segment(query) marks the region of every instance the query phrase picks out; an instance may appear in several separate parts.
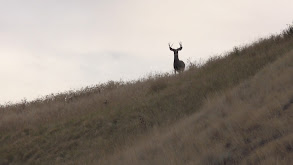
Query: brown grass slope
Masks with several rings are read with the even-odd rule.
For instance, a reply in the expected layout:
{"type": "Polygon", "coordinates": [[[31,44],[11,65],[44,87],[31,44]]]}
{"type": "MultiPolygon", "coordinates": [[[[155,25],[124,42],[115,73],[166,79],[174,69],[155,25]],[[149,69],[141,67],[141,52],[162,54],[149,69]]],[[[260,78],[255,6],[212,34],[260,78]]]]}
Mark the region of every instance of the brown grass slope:
{"type": "Polygon", "coordinates": [[[231,88],[245,80],[250,78],[267,65],[282,57],[293,49],[293,32],[284,30],[283,34],[262,39],[250,45],[238,48],[224,56],[211,58],[208,62],[200,66],[192,64],[188,70],[177,76],[168,74],[151,76],[134,82],[111,82],[73,92],[57,94],[29,102],[0,106],[0,164],[75,164],[79,161],[90,163],[103,159],[109,155],[125,146],[130,145],[153,130],[165,127],[187,116],[198,112],[207,98],[211,98],[231,88]]]}
{"type": "Polygon", "coordinates": [[[224,92],[220,95],[206,100],[202,108],[190,116],[181,120],[172,126],[166,127],[164,131],[158,130],[148,135],[145,139],[129,148],[119,152],[114,156],[100,161],[99,164],[138,164],[142,165],[147,164],[216,164],[282,164],[287,165],[293,163],[293,58],[293,51],[292,51],[274,63],[267,66],[259,72],[250,80],[245,81],[236,87],[228,90],[224,92]]]}

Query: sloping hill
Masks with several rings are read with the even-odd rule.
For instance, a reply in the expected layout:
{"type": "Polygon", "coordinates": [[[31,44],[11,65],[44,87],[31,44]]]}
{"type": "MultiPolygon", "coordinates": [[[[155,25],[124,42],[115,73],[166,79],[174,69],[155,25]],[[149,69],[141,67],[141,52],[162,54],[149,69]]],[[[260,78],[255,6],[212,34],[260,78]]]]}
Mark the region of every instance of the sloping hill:
{"type": "MultiPolygon", "coordinates": [[[[225,93],[230,92],[226,106],[233,106],[233,90],[239,84],[250,79],[267,65],[283,57],[293,55],[289,53],[293,48],[293,32],[286,30],[282,34],[262,39],[250,45],[235,49],[231,52],[224,56],[212,58],[202,65],[192,64],[188,70],[179,75],[155,75],[133,82],[112,82],[82,89],[78,91],[57,94],[38,99],[32,102],[24,102],[17,104],[0,106],[0,164],[58,164],[95,163],[100,160],[106,161],[107,157],[130,145],[137,145],[137,141],[149,136],[155,130],[163,130],[189,116],[193,116],[199,113],[204,113],[199,121],[212,121],[214,117],[219,123],[214,122],[215,129],[205,129],[211,125],[197,123],[195,128],[189,127],[197,131],[200,129],[216,139],[224,136],[220,133],[221,125],[225,125],[218,119],[220,115],[231,118],[241,124],[241,119],[245,114],[241,107],[234,106],[235,115],[229,115],[224,109],[215,111],[220,114],[211,113],[213,108],[203,108],[206,102],[225,93]]],[[[210,147],[215,148],[210,154],[210,158],[202,154],[200,161],[218,160],[217,147],[223,144],[207,139],[210,147]]],[[[240,160],[243,148],[239,151],[229,150],[238,154],[226,158],[231,162],[240,160]]],[[[246,134],[245,130],[237,130],[235,137],[246,134]]],[[[239,128],[232,121],[228,129],[234,129],[239,128]]],[[[256,150],[247,148],[247,157],[256,150]]],[[[232,137],[231,143],[226,145],[231,147],[235,145],[232,137]]],[[[245,110],[246,104],[241,103],[245,110]]],[[[253,141],[252,146],[259,141],[253,141]]],[[[169,139],[168,135],[159,135],[164,136],[169,139]]],[[[266,103],[259,98],[261,103],[266,103]]],[[[253,140],[248,139],[248,144],[253,140]]],[[[179,149],[178,152],[185,153],[179,149]]],[[[188,153],[186,157],[190,159],[188,153]]],[[[227,102],[218,102],[222,104],[227,102]]]]}
{"type": "Polygon", "coordinates": [[[103,164],[166,164],[170,165],[175,164],[278,164],[292,164],[293,160],[293,55],[293,51],[292,51],[274,63],[267,66],[255,75],[252,79],[245,81],[236,87],[228,90],[224,92],[220,95],[206,100],[204,106],[189,117],[185,118],[173,125],[159,131],[155,131],[142,141],[127,149],[121,151],[114,156],[107,159],[111,161],[104,160],[103,164]]]}

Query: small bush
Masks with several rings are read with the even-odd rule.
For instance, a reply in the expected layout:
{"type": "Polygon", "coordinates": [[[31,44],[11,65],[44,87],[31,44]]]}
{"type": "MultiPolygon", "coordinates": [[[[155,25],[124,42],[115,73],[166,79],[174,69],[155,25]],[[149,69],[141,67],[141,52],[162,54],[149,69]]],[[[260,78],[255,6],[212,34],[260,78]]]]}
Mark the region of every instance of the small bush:
{"type": "Polygon", "coordinates": [[[293,24],[289,25],[291,24],[289,24],[287,29],[284,30],[282,34],[284,38],[285,36],[285,38],[288,37],[292,37],[293,35],[293,24]]]}

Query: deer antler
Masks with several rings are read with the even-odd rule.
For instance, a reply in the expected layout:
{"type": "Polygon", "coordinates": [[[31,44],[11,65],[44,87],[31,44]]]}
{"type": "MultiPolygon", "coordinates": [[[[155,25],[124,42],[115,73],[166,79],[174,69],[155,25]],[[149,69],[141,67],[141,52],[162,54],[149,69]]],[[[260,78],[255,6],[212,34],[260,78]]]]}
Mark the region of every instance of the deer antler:
{"type": "Polygon", "coordinates": [[[171,46],[170,43],[168,43],[168,44],[170,48],[174,45],[172,44],[171,46]]]}
{"type": "Polygon", "coordinates": [[[182,47],[182,42],[179,42],[180,47],[182,47]]]}

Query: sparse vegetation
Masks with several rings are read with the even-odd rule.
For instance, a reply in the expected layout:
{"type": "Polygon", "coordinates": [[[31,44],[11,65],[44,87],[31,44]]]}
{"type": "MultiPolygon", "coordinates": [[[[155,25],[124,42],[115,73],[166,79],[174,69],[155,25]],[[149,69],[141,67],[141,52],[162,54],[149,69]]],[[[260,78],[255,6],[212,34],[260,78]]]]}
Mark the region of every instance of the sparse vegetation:
{"type": "Polygon", "coordinates": [[[281,34],[262,39],[250,45],[240,47],[224,55],[210,58],[205,64],[199,65],[195,63],[186,71],[176,76],[168,74],[151,76],[147,78],[131,82],[111,82],[75,91],[51,95],[31,102],[24,101],[20,103],[0,106],[0,164],[94,164],[98,162],[106,164],[201,164],[265,163],[271,160],[278,163],[285,164],[291,161],[292,149],[292,107],[291,103],[292,95],[292,60],[293,40],[292,33],[285,32],[281,34]]]}

